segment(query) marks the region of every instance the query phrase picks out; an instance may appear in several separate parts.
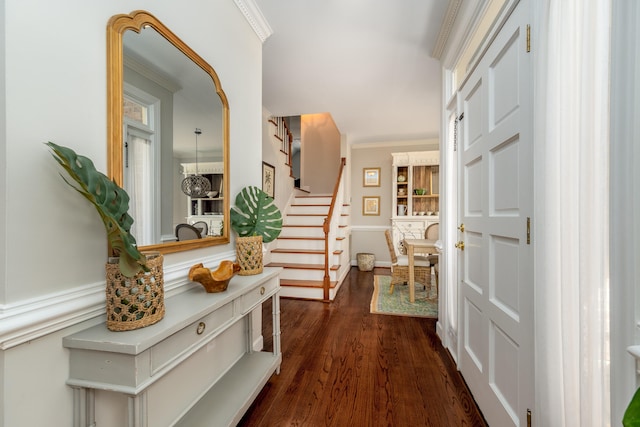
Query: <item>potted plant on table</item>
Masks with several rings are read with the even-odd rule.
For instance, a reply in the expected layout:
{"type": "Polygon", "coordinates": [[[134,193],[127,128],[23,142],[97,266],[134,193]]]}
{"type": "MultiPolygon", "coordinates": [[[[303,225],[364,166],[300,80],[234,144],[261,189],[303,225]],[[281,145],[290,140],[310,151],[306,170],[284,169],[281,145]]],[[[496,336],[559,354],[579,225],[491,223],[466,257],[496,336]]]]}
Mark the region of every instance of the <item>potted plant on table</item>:
{"type": "Polygon", "coordinates": [[[134,219],[128,214],[129,198],[128,194],[112,180],[97,170],[89,158],[76,154],[72,149],[49,142],[45,144],[52,150],[53,156],[77,185],[73,184],[61,174],[63,180],[94,205],[104,224],[110,248],[111,256],[106,266],[107,280],[106,294],[107,326],[110,330],[119,331],[136,329],[153,324],[162,319],[165,314],[162,264],[163,258],[160,253],[143,254],[138,250],[135,239],[130,232],[134,219]]]}
{"type": "Polygon", "coordinates": [[[258,274],[263,271],[262,252],[262,244],[271,242],[279,236],[282,228],[282,215],[273,198],[268,196],[264,191],[254,186],[247,186],[240,191],[236,197],[235,204],[230,213],[232,229],[237,233],[236,248],[237,261],[240,265],[239,275],[249,275],[258,274]]]}

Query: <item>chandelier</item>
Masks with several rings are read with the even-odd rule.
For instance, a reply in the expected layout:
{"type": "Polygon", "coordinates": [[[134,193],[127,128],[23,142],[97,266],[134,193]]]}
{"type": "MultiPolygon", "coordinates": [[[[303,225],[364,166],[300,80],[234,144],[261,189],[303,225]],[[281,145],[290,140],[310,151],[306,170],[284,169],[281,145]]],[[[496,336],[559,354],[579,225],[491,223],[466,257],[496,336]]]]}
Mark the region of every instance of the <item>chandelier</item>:
{"type": "Polygon", "coordinates": [[[198,173],[198,136],[202,133],[201,129],[197,128],[195,129],[196,141],[196,166],[195,175],[190,175],[183,179],[181,186],[183,193],[193,198],[207,197],[207,193],[211,190],[211,184],[209,180],[198,173]]]}

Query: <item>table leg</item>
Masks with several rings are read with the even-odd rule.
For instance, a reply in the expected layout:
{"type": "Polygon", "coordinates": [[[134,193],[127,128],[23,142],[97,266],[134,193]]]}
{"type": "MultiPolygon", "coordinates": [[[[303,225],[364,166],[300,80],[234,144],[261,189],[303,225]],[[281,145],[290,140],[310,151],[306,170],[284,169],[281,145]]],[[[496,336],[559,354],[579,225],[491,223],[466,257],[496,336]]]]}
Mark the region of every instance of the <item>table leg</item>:
{"type": "Polygon", "coordinates": [[[415,298],[415,292],[414,261],[414,245],[408,245],[407,250],[408,261],[409,275],[409,284],[408,282],[410,297],[410,302],[414,304],[415,298]]]}

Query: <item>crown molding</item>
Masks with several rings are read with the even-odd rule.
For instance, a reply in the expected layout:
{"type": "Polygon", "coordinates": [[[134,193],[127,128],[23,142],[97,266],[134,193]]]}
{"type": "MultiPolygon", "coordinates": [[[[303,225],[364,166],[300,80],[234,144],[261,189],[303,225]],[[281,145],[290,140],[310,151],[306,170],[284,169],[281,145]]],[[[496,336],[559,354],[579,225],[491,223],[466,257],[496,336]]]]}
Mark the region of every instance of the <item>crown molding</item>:
{"type": "Polygon", "coordinates": [[[123,66],[128,68],[138,73],[161,86],[171,92],[174,93],[182,89],[181,85],[176,80],[164,73],[156,69],[145,61],[133,56],[130,53],[123,55],[123,66]]]}
{"type": "Polygon", "coordinates": [[[396,147],[401,146],[407,146],[405,147],[414,146],[419,147],[423,151],[435,150],[439,149],[439,138],[430,138],[415,140],[396,140],[372,142],[368,142],[354,143],[350,144],[350,148],[353,150],[363,149],[396,147]]]}
{"type": "Polygon", "coordinates": [[[432,52],[432,57],[439,60],[440,59],[448,40],[452,30],[462,2],[462,0],[449,0],[448,6],[434,48],[432,52]]]}
{"type": "Polygon", "coordinates": [[[263,43],[273,32],[273,31],[269,24],[257,5],[255,4],[254,0],[234,0],[236,5],[242,13],[256,34],[263,43]]]}

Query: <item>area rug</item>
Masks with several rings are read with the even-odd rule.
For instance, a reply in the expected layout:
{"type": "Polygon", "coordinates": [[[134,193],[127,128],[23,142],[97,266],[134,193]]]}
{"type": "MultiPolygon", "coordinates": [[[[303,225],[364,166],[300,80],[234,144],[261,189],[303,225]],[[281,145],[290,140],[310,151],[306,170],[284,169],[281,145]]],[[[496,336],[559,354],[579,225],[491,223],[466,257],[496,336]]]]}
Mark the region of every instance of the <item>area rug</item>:
{"type": "Polygon", "coordinates": [[[395,285],[393,293],[389,294],[391,276],[378,275],[374,275],[374,291],[372,297],[370,308],[370,313],[405,316],[437,318],[438,312],[438,302],[434,281],[431,290],[424,290],[422,284],[416,284],[415,291],[415,303],[409,303],[409,289],[408,285],[395,285]]]}

